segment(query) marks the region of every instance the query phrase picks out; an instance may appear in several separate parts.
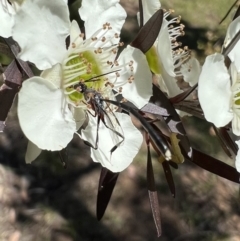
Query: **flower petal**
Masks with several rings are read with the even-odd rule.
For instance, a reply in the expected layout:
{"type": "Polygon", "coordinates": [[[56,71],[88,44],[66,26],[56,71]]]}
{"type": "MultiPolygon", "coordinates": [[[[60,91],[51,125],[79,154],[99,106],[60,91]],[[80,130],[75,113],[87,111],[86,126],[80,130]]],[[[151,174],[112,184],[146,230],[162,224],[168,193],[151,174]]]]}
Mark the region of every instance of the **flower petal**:
{"type": "Polygon", "coordinates": [[[232,126],[232,130],[235,135],[240,136],[240,120],[239,116],[235,113],[233,113],[232,126]]]}
{"type": "Polygon", "coordinates": [[[199,79],[198,97],[206,119],[210,122],[214,123],[218,127],[224,126],[229,123],[233,119],[233,115],[230,111],[231,94],[230,83],[230,77],[228,73],[227,69],[224,63],[224,57],[220,54],[215,54],[207,57],[202,69],[199,79]]]}
{"type": "MultiPolygon", "coordinates": [[[[146,1],[142,1],[143,13],[143,23],[145,24],[152,16],[159,8],[160,10],[161,4],[159,0],[148,0],[146,1]]],[[[138,20],[139,18],[140,12],[139,14],[138,12],[138,20]]]]}
{"type": "Polygon", "coordinates": [[[72,110],[71,108],[71,110],[73,114],[74,120],[75,118],[76,126],[76,130],[80,130],[78,129],[82,126],[86,119],[86,111],[85,111],[81,108],[75,108],[75,107],[71,105],[72,110]]]}
{"type": "Polygon", "coordinates": [[[40,69],[46,69],[57,63],[61,63],[66,51],[65,39],[69,33],[70,28],[69,13],[67,4],[63,1],[34,0],[36,1],[24,1],[20,9],[15,16],[15,24],[13,28],[13,38],[17,41],[21,48],[21,51],[18,57],[25,61],[31,61],[40,69]]]}
{"type": "MultiPolygon", "coordinates": [[[[169,75],[167,71],[163,68],[162,69],[162,77],[165,83],[166,84],[168,97],[173,97],[183,92],[179,87],[177,84],[177,80],[173,77],[169,75]]],[[[163,88],[162,90],[164,91],[163,88]]]]}
{"type": "Polygon", "coordinates": [[[26,153],[25,158],[26,163],[28,164],[35,160],[40,154],[42,150],[38,148],[35,144],[30,141],[29,140],[26,153]]]}
{"type": "MultiPolygon", "coordinates": [[[[102,163],[100,164],[113,172],[120,172],[129,166],[138,152],[141,146],[143,139],[142,135],[138,129],[133,125],[131,119],[128,115],[120,113],[115,113],[116,116],[121,125],[123,132],[124,137],[124,141],[116,150],[112,152],[112,156],[110,151],[122,138],[113,133],[113,131],[105,127],[102,122],[100,122],[99,131],[98,150],[91,149],[91,156],[93,161],[102,163]]],[[[96,118],[89,116],[89,123],[86,129],[82,131],[83,140],[84,139],[91,143],[95,143],[96,137],[96,118]]],[[[115,131],[121,131],[119,127],[116,127],[115,131]]]]}
{"type": "Polygon", "coordinates": [[[173,56],[172,52],[170,36],[168,30],[168,23],[166,19],[163,19],[163,21],[161,29],[158,36],[157,45],[158,52],[160,60],[161,61],[163,66],[166,71],[170,76],[175,77],[176,75],[174,71],[175,67],[174,66],[173,56]]]}
{"type": "Polygon", "coordinates": [[[54,151],[63,149],[71,140],[76,129],[76,124],[69,109],[67,107],[62,90],[58,89],[50,82],[40,77],[32,77],[24,82],[19,94],[18,109],[18,114],[20,125],[27,138],[41,149],[44,149],[54,151]]]}
{"type": "Polygon", "coordinates": [[[12,29],[14,22],[14,16],[11,12],[15,11],[14,10],[10,4],[9,5],[8,1],[0,1],[0,21],[1,25],[0,30],[0,36],[4,37],[5,38],[10,37],[12,34],[12,29]],[[7,12],[6,10],[7,8],[7,12]]]}
{"type": "MultiPolygon", "coordinates": [[[[110,23],[110,24],[112,28],[115,33],[120,34],[121,29],[125,21],[126,15],[126,13],[122,6],[119,4],[119,0],[100,0],[102,1],[94,0],[83,0],[81,8],[80,7],[79,12],[81,19],[85,21],[85,26],[86,38],[90,38],[95,32],[102,28],[104,23],[110,23]],[[97,22],[95,17],[95,16],[97,16],[97,22]]],[[[118,44],[119,40],[120,39],[112,37],[112,41],[113,44],[118,44]]],[[[107,39],[109,36],[107,33],[105,36],[107,39]]],[[[110,32],[111,38],[112,36],[111,31],[110,32]]]]}
{"type": "MultiPolygon", "coordinates": [[[[230,24],[227,31],[225,40],[224,45],[224,47],[228,47],[227,46],[232,40],[239,31],[240,29],[240,16],[230,23],[230,24]]],[[[240,41],[238,41],[234,47],[230,52],[228,55],[232,62],[234,62],[237,68],[238,72],[240,72],[240,54],[239,56],[240,48],[240,41]]]]}
{"type": "Polygon", "coordinates": [[[182,65],[180,69],[181,74],[182,73],[184,80],[184,81],[188,82],[190,86],[194,86],[198,81],[201,71],[201,67],[198,60],[196,58],[192,57],[185,63],[183,64],[182,65]]]}
{"type": "Polygon", "coordinates": [[[40,76],[41,77],[44,79],[46,79],[52,83],[56,88],[60,88],[61,87],[62,75],[62,68],[60,64],[57,64],[55,65],[51,68],[43,71],[40,76]]]}
{"type": "Polygon", "coordinates": [[[120,66],[123,65],[125,69],[121,69],[120,73],[120,77],[117,78],[117,82],[114,84],[115,88],[122,87],[122,96],[131,102],[139,108],[141,108],[148,103],[149,100],[152,95],[152,75],[149,69],[147,61],[145,55],[139,50],[130,46],[129,46],[123,50],[118,60],[120,66]],[[133,62],[133,71],[126,65],[131,59],[133,62]],[[134,78],[133,82],[128,84],[128,79],[132,74],[134,78]]]}

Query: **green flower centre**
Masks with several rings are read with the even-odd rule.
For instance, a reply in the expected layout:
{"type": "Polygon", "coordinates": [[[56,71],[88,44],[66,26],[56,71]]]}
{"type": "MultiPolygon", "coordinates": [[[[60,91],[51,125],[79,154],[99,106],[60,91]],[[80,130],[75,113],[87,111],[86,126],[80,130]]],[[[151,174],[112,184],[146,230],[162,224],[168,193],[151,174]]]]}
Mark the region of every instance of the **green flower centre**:
{"type": "Polygon", "coordinates": [[[83,90],[79,89],[78,87],[80,83],[84,83],[84,84],[88,89],[92,89],[98,91],[102,88],[106,79],[103,75],[102,68],[101,64],[98,58],[97,54],[101,52],[101,49],[98,49],[94,51],[85,51],[78,54],[71,54],[68,59],[64,67],[64,75],[63,73],[65,93],[68,95],[69,100],[75,104],[75,105],[79,105],[84,99],[84,95],[83,90]]]}
{"type": "Polygon", "coordinates": [[[234,104],[239,106],[238,107],[239,109],[240,105],[240,92],[238,92],[238,93],[234,95],[234,104]]]}

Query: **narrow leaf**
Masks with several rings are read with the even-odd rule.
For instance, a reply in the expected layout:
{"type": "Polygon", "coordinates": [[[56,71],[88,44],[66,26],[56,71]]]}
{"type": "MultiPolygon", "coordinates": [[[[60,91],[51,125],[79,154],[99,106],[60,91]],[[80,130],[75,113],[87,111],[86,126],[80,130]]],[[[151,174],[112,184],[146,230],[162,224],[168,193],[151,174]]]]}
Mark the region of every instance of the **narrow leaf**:
{"type": "Polygon", "coordinates": [[[174,97],[168,99],[173,103],[173,104],[178,103],[184,100],[197,88],[198,84],[195,84],[195,85],[182,93],[181,93],[174,97]]]}
{"type": "Polygon", "coordinates": [[[191,161],[202,168],[221,177],[225,178],[231,181],[236,183],[240,183],[240,173],[237,172],[236,169],[231,166],[227,165],[227,164],[216,159],[193,148],[193,154],[192,159],[191,161]]]}
{"type": "Polygon", "coordinates": [[[223,48],[222,54],[226,57],[231,51],[235,46],[239,40],[240,38],[240,29],[231,41],[227,46],[226,48],[223,48]]]}
{"type": "Polygon", "coordinates": [[[222,137],[225,141],[229,148],[231,148],[231,149],[236,156],[238,152],[238,148],[236,144],[232,139],[230,136],[226,127],[220,127],[222,128],[218,128],[218,130],[222,137]]]}
{"type": "Polygon", "coordinates": [[[148,150],[147,167],[147,182],[148,190],[150,205],[152,211],[153,217],[155,224],[157,232],[157,236],[160,237],[162,232],[161,225],[160,208],[156,188],[153,170],[151,156],[149,142],[147,146],[148,150]]]}
{"type": "MultiPolygon", "coordinates": [[[[8,66],[3,75],[5,80],[3,85],[0,88],[0,121],[4,122],[6,119],[9,111],[11,107],[16,94],[18,92],[21,85],[22,78],[22,74],[18,68],[15,60],[13,60],[11,64],[8,66]]],[[[4,127],[4,125],[1,126],[4,127]]]]}
{"type": "Polygon", "coordinates": [[[169,165],[169,162],[168,161],[164,161],[163,163],[162,161],[162,166],[164,170],[165,175],[168,185],[173,197],[175,197],[175,186],[172,174],[171,169],[169,165]]]}
{"type": "Polygon", "coordinates": [[[6,80],[9,84],[12,83],[17,85],[20,86],[22,85],[22,74],[17,64],[16,60],[13,60],[11,63],[6,69],[3,74],[3,77],[6,83],[6,80]]]}
{"type": "Polygon", "coordinates": [[[0,121],[4,122],[2,124],[6,123],[4,121],[6,120],[8,113],[11,107],[16,94],[19,90],[19,86],[15,84],[12,83],[11,85],[9,82],[9,85],[3,84],[0,88],[0,121]]]}
{"type": "MultiPolygon", "coordinates": [[[[237,10],[232,20],[235,20],[239,15],[240,17],[240,5],[239,5],[237,10]]],[[[236,0],[235,4],[239,1],[237,0],[236,0]]]]}
{"type": "Polygon", "coordinates": [[[177,110],[181,110],[189,114],[191,114],[201,119],[202,119],[206,120],[205,119],[204,115],[198,100],[191,101],[185,100],[182,101],[178,103],[174,104],[174,106],[177,110]]]}
{"type": "Polygon", "coordinates": [[[25,62],[19,59],[18,58],[18,53],[20,52],[20,48],[18,44],[11,38],[6,38],[5,41],[11,50],[16,59],[17,63],[19,64],[21,68],[25,73],[28,77],[30,77],[34,76],[31,69],[28,64],[28,63],[25,62]]]}
{"type": "Polygon", "coordinates": [[[0,42],[0,53],[3,54],[12,59],[13,57],[14,59],[14,56],[10,49],[9,48],[6,44],[0,42]]]}
{"type": "Polygon", "coordinates": [[[158,87],[153,84],[153,95],[150,100],[150,102],[155,104],[167,110],[170,116],[166,118],[165,119],[165,120],[171,131],[174,132],[178,133],[177,137],[180,141],[182,153],[187,158],[191,157],[192,153],[190,143],[186,135],[186,132],[183,126],[180,118],[174,107],[170,101],[166,96],[158,87]]]}
{"type": "Polygon", "coordinates": [[[232,155],[230,151],[229,147],[224,138],[224,136],[222,136],[222,134],[220,130],[221,129],[214,126],[216,125],[212,125],[213,128],[216,134],[216,136],[217,136],[224,151],[231,159],[232,157],[232,155]]]}
{"type": "Polygon", "coordinates": [[[103,167],[102,168],[100,176],[97,199],[97,208],[96,212],[98,221],[99,219],[100,221],[104,214],[111,197],[113,191],[119,175],[119,173],[114,173],[107,169],[103,167]]]}
{"type": "Polygon", "coordinates": [[[157,38],[162,25],[164,13],[162,9],[159,9],[146,23],[140,30],[138,34],[131,44],[134,47],[139,49],[144,53],[146,53],[153,45],[157,38]]]}
{"type": "Polygon", "coordinates": [[[139,0],[139,6],[140,20],[140,25],[139,23],[141,29],[143,26],[144,21],[143,16],[143,9],[142,0],[139,0]]]}
{"type": "Polygon", "coordinates": [[[178,169],[178,165],[174,162],[172,161],[168,161],[169,165],[175,169],[178,169]]]}
{"type": "MultiPolygon", "coordinates": [[[[236,4],[238,2],[238,0],[235,1],[220,22],[219,24],[221,24],[225,20],[233,8],[236,4]]],[[[237,18],[234,16],[234,18],[233,19],[237,18]]],[[[236,14],[235,15],[236,15],[236,14]]]]}
{"type": "Polygon", "coordinates": [[[61,160],[62,164],[65,169],[67,168],[68,158],[68,152],[67,148],[68,147],[64,148],[60,151],[58,152],[60,160],[61,160]]]}
{"type": "Polygon", "coordinates": [[[149,113],[157,115],[165,116],[169,116],[169,115],[166,109],[163,108],[152,103],[148,103],[140,110],[147,113],[149,113]]]}
{"type": "Polygon", "coordinates": [[[147,145],[148,156],[147,157],[147,184],[148,190],[153,192],[156,191],[156,187],[155,182],[153,170],[152,163],[150,148],[149,143],[147,145]]]}
{"type": "Polygon", "coordinates": [[[153,215],[154,220],[157,231],[157,236],[160,237],[162,233],[161,223],[160,212],[159,203],[158,199],[157,192],[148,191],[149,197],[151,208],[153,215]]]}

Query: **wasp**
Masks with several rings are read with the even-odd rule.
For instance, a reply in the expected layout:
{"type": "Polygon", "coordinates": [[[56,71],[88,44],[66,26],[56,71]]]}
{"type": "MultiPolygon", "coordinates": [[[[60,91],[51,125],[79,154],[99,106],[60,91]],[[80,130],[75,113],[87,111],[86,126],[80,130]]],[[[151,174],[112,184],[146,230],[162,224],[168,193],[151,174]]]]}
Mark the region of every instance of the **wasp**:
{"type": "Polygon", "coordinates": [[[72,87],[78,91],[83,94],[85,101],[88,106],[90,106],[92,111],[88,110],[88,113],[93,116],[97,118],[97,130],[95,142],[95,146],[90,143],[86,141],[84,141],[85,144],[95,149],[95,150],[98,149],[98,144],[99,136],[98,132],[99,130],[100,120],[104,125],[105,127],[109,129],[121,139],[119,142],[110,149],[110,153],[112,154],[124,141],[124,135],[117,130],[115,130],[115,127],[111,118],[109,115],[110,115],[114,118],[115,122],[120,128],[122,130],[121,126],[118,120],[110,106],[110,104],[107,104],[104,100],[102,94],[98,91],[92,88],[89,88],[84,82],[80,82],[76,84],[72,86],[72,87]],[[93,111],[94,113],[91,112],[93,111]]]}

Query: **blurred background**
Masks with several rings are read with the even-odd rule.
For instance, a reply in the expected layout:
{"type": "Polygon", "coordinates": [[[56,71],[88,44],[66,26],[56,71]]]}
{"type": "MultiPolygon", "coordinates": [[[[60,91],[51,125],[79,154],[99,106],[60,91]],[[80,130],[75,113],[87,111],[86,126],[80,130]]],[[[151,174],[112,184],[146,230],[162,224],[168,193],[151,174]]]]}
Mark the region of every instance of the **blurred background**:
{"type": "MultiPolygon", "coordinates": [[[[45,151],[31,164],[25,164],[24,158],[27,142],[18,124],[15,102],[9,115],[4,133],[0,133],[0,241],[71,241],[75,240],[92,241],[118,241],[122,240],[139,241],[153,241],[158,240],[148,198],[146,178],[146,148],[143,144],[142,149],[130,167],[120,174],[119,178],[109,205],[103,218],[99,223],[96,218],[96,203],[98,183],[101,168],[99,164],[93,163],[89,155],[90,151],[76,135],[69,145],[68,150],[69,159],[65,170],[57,153],[52,153],[45,151]]],[[[238,185],[205,171],[188,161],[181,165],[178,170],[172,170],[176,188],[176,198],[172,198],[165,179],[163,171],[155,156],[152,152],[162,220],[162,235],[160,240],[167,241],[239,241],[240,220],[239,189],[238,185]]],[[[176,10],[172,16],[182,15],[182,22],[185,26],[185,35],[181,40],[203,64],[205,56],[220,50],[226,30],[236,9],[235,7],[226,20],[220,26],[219,23],[235,0],[194,0],[161,0],[162,8],[176,10]]],[[[234,165],[234,160],[229,159],[222,151],[211,125],[202,120],[192,117],[184,117],[183,121],[193,146],[224,161],[230,165],[234,165]]],[[[126,43],[132,42],[138,30],[136,15],[138,8],[138,0],[120,0],[122,5],[128,13],[128,17],[123,29],[122,37],[126,43]]],[[[72,18],[76,18],[81,1],[68,1],[72,18]]],[[[1,63],[7,63],[8,59],[1,57],[1,63]]]]}

